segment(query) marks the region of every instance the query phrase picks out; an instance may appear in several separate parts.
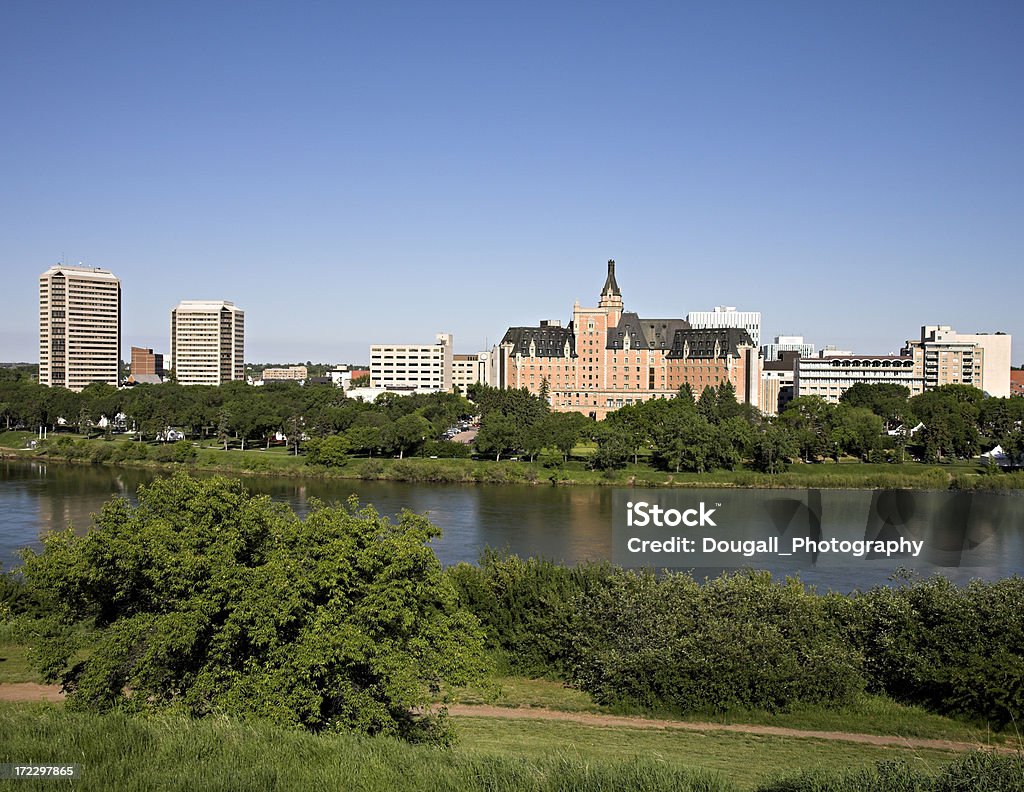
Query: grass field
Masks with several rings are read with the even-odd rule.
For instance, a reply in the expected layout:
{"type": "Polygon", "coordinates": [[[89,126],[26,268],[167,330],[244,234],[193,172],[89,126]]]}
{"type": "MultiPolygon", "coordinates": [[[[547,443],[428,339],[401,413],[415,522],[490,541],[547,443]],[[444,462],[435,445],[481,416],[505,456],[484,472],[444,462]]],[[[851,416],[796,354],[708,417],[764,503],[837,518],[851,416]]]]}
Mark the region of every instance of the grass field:
{"type": "MultiPolygon", "coordinates": [[[[137,788],[267,790],[341,789],[352,790],[637,790],[753,790],[765,781],[801,771],[867,767],[881,760],[899,759],[933,775],[957,757],[949,752],[912,750],[738,734],[657,731],[480,718],[454,719],[460,741],[450,750],[344,735],[315,735],[278,729],[266,724],[213,719],[197,722],[170,716],[131,718],[117,714],[101,716],[67,712],[57,705],[0,705],[0,762],[80,764],[83,774],[74,787],[85,790],[137,788]]],[[[52,789],[62,781],[18,781],[17,789],[52,789]]]]}

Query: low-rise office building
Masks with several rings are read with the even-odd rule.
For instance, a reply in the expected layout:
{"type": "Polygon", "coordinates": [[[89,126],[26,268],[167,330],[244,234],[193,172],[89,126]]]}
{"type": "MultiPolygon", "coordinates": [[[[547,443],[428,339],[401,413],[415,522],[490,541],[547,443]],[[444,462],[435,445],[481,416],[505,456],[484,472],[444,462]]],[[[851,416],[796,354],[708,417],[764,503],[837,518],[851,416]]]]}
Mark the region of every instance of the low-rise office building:
{"type": "Polygon", "coordinates": [[[895,384],[907,387],[911,396],[921,393],[924,388],[923,380],[913,357],[902,355],[836,355],[823,353],[818,357],[797,359],[794,373],[794,397],[818,396],[831,403],[838,403],[843,393],[857,383],[875,384],[880,383],[895,384]]]}

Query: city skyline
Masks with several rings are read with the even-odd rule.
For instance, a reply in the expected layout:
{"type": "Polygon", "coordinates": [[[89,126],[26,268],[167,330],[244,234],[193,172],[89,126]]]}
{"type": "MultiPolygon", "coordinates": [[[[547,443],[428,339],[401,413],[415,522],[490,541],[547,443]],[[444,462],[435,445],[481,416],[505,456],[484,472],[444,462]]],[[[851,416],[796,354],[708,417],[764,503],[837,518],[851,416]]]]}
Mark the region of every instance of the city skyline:
{"type": "Polygon", "coordinates": [[[594,273],[614,257],[627,304],[644,315],[678,316],[727,304],[763,314],[762,342],[784,333],[866,354],[894,353],[925,324],[1024,336],[1017,298],[1024,218],[1024,113],[1015,88],[1024,68],[1024,7],[999,1],[959,8],[914,2],[840,9],[805,3],[679,9],[672,6],[486,9],[461,4],[383,9],[254,10],[242,26],[227,8],[12,7],[7,14],[0,81],[10,122],[0,132],[5,188],[0,195],[0,265],[9,297],[0,318],[0,360],[37,360],[37,275],[57,262],[112,270],[123,282],[122,357],[133,344],[169,353],[165,314],[181,298],[230,300],[247,308],[247,360],[363,362],[371,343],[416,343],[450,331],[462,352],[496,344],[506,327],[568,317],[566,305],[594,303],[594,273]]]}

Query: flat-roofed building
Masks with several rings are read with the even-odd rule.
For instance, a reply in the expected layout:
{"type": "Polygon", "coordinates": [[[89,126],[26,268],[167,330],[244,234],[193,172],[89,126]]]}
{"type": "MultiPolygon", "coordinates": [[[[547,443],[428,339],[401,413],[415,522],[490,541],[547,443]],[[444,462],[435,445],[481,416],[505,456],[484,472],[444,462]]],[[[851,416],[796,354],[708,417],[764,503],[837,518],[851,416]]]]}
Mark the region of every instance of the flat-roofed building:
{"type": "Polygon", "coordinates": [[[156,353],[150,348],[143,348],[131,346],[131,365],[130,370],[132,375],[136,376],[143,375],[152,375],[163,376],[164,372],[164,359],[162,354],[156,353]]]}
{"type": "Polygon", "coordinates": [[[1011,336],[1003,333],[960,334],[948,326],[922,326],[920,341],[907,341],[903,353],[915,356],[926,390],[949,384],[962,384],[974,386],[994,397],[1004,398],[1010,396],[1011,336]]]}
{"type": "Polygon", "coordinates": [[[92,382],[101,382],[116,386],[120,385],[121,311],[121,281],[108,270],[102,269],[57,265],[42,273],[39,279],[39,383],[46,386],[63,387],[79,392],[92,382]]]}
{"type": "Polygon", "coordinates": [[[777,359],[771,360],[763,359],[762,364],[761,387],[761,411],[768,415],[774,415],[783,411],[785,407],[794,397],[795,368],[800,356],[799,352],[794,350],[787,350],[778,353],[777,359]]]}
{"type": "Polygon", "coordinates": [[[733,306],[717,306],[711,311],[703,311],[691,312],[687,314],[686,320],[692,329],[723,329],[734,328],[746,330],[756,348],[760,346],[761,312],[740,312],[733,306]]]}
{"type": "Polygon", "coordinates": [[[872,384],[881,383],[901,385],[908,388],[911,396],[921,393],[925,387],[914,357],[906,355],[834,355],[822,353],[819,357],[797,359],[794,376],[794,397],[818,396],[832,403],[838,403],[843,393],[855,384],[860,383],[872,384]]]}
{"type": "Polygon", "coordinates": [[[489,374],[490,355],[486,351],[472,354],[454,354],[452,362],[452,377],[453,385],[461,395],[466,396],[470,385],[488,382],[489,374]]]}
{"type": "Polygon", "coordinates": [[[1011,396],[1024,397],[1024,370],[1015,369],[1010,371],[1010,382],[1011,396]]]}
{"type": "Polygon", "coordinates": [[[304,380],[308,379],[308,368],[304,365],[297,365],[287,367],[265,368],[262,373],[262,378],[264,382],[272,380],[276,381],[287,380],[304,380]]]}
{"type": "Polygon", "coordinates": [[[451,392],[453,385],[452,375],[453,367],[453,336],[447,333],[438,333],[434,345],[402,344],[378,344],[370,346],[370,388],[408,392],[432,392],[436,391],[451,392]]]}
{"type": "Polygon", "coordinates": [[[171,364],[177,382],[184,385],[198,384],[219,385],[232,380],[244,381],[244,312],[229,301],[182,300],[171,312],[171,364]]]}
{"type": "Polygon", "coordinates": [[[774,341],[761,347],[761,353],[765,362],[776,362],[780,360],[782,352],[796,352],[798,357],[813,357],[816,353],[815,345],[804,341],[804,336],[776,336],[774,341]]]}

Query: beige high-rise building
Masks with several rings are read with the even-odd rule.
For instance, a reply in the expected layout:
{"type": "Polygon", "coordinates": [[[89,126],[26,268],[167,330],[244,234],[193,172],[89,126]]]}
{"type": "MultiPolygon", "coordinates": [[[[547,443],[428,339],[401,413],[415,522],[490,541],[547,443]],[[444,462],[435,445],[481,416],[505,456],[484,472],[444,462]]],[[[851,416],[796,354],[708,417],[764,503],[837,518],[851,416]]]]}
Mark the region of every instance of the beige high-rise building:
{"type": "Polygon", "coordinates": [[[171,363],[177,383],[185,385],[196,384],[217,385],[233,380],[244,380],[244,312],[231,302],[188,300],[182,302],[171,311],[171,363]]]}
{"type": "Polygon", "coordinates": [[[58,265],[41,274],[39,282],[40,337],[39,384],[80,391],[92,382],[102,382],[117,386],[120,382],[121,302],[121,281],[108,270],[58,265]]]}
{"type": "Polygon", "coordinates": [[[920,341],[907,341],[902,354],[913,357],[918,374],[922,379],[925,390],[949,384],[962,384],[974,386],[994,397],[1005,398],[1010,396],[1011,336],[1004,333],[986,333],[966,334],[958,333],[948,326],[922,326],[920,341]]]}

